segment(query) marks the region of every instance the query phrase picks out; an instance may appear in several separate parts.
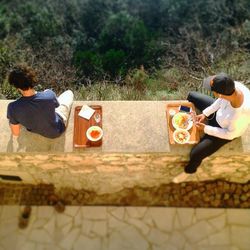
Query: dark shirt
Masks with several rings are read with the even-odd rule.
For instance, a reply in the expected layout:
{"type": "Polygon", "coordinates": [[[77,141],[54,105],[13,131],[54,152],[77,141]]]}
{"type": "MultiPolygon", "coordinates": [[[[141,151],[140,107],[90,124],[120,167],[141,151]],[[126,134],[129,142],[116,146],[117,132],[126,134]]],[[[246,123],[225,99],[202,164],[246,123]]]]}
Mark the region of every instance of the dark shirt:
{"type": "Polygon", "coordinates": [[[59,106],[56,96],[54,92],[50,90],[46,90],[43,92],[37,92],[35,95],[27,97],[22,96],[22,97],[13,102],[8,105],[7,114],[7,118],[9,119],[10,123],[14,125],[19,124],[23,125],[27,130],[32,132],[37,133],[45,137],[51,138],[55,138],[61,135],[65,130],[65,126],[63,122],[61,117],[55,112],[55,108],[59,106]]]}

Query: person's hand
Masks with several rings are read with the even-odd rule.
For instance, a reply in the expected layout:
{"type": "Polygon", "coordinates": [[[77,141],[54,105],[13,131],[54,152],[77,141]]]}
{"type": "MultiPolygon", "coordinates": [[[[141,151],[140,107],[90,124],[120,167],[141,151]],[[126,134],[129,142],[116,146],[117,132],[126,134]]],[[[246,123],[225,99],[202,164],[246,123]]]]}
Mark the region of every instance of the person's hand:
{"type": "Polygon", "coordinates": [[[205,124],[200,122],[196,122],[195,126],[199,129],[197,130],[203,131],[204,133],[205,124]]]}
{"type": "Polygon", "coordinates": [[[199,123],[204,123],[206,118],[207,117],[203,114],[200,114],[196,116],[196,122],[199,123]]]}

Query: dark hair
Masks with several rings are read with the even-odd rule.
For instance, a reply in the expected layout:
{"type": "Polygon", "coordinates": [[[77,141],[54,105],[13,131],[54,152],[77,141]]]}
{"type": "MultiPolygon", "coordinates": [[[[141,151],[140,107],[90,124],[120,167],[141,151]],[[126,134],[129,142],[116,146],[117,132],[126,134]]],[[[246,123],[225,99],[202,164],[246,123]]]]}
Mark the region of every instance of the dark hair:
{"type": "Polygon", "coordinates": [[[211,90],[216,92],[220,94],[227,95],[229,96],[233,94],[235,90],[235,84],[232,78],[226,74],[224,73],[220,73],[214,77],[212,81],[211,90]]]}
{"type": "Polygon", "coordinates": [[[15,87],[20,89],[23,90],[28,90],[29,88],[33,88],[36,84],[37,83],[36,72],[30,67],[25,64],[21,64],[14,67],[9,74],[8,79],[9,83],[15,87]]]}

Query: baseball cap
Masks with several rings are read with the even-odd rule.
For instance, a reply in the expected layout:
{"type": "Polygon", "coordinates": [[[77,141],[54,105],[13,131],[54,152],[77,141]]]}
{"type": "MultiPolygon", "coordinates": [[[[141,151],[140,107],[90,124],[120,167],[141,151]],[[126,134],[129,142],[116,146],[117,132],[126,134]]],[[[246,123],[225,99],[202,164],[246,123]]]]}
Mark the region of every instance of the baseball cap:
{"type": "Polygon", "coordinates": [[[215,92],[220,94],[227,95],[229,96],[233,94],[235,90],[235,84],[232,78],[225,73],[224,74],[223,72],[216,75],[210,76],[204,79],[203,82],[203,87],[207,89],[215,92]]]}

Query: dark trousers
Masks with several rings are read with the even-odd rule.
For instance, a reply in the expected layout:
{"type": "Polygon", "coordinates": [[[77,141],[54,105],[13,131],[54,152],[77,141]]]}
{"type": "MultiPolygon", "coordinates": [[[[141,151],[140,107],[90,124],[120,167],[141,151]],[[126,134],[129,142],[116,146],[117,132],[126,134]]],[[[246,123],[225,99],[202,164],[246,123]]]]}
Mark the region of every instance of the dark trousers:
{"type": "MultiPolygon", "coordinates": [[[[190,160],[188,164],[187,166],[186,164],[185,169],[184,169],[186,173],[195,173],[197,169],[201,163],[203,159],[209,156],[215,152],[220,148],[227,143],[231,141],[231,140],[222,139],[220,138],[205,134],[201,139],[199,143],[193,147],[190,153],[190,160]]],[[[198,110],[202,111],[209,106],[215,101],[215,99],[209,96],[196,92],[190,92],[188,96],[188,101],[192,102],[198,110]]],[[[216,120],[216,112],[208,117],[208,125],[216,127],[220,127],[216,120]]]]}

